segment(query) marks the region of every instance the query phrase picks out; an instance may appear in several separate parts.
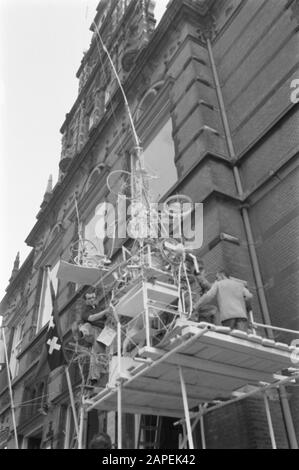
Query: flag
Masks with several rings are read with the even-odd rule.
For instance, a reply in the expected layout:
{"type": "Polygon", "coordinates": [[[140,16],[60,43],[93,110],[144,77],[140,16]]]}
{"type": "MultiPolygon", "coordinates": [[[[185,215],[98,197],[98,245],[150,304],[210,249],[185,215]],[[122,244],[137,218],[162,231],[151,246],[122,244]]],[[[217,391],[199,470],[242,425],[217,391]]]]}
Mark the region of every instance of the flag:
{"type": "Polygon", "coordinates": [[[40,372],[44,367],[46,360],[51,371],[62,365],[67,364],[67,362],[64,353],[62,342],[62,335],[58,313],[57,302],[54,288],[49,273],[49,267],[47,270],[47,274],[49,277],[50,294],[52,306],[52,313],[50,319],[45,341],[37,367],[35,371],[35,374],[32,380],[36,379],[40,372]]]}
{"type": "Polygon", "coordinates": [[[64,353],[62,341],[62,335],[60,327],[56,297],[54,289],[51,278],[50,279],[50,289],[52,304],[52,313],[50,319],[46,337],[47,360],[51,371],[62,365],[67,363],[64,353]]]}

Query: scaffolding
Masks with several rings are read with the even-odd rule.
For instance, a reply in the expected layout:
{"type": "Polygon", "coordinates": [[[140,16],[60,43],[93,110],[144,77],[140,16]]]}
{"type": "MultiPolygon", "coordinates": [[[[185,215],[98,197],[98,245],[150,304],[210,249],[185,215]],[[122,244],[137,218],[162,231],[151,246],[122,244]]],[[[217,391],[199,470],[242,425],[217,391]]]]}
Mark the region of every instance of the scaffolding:
{"type": "Polygon", "coordinates": [[[114,308],[118,316],[131,314],[135,322],[140,321],[139,330],[140,334],[137,338],[141,345],[137,345],[131,353],[122,350],[123,339],[128,333],[128,324],[124,326],[118,321],[118,329],[116,353],[111,357],[109,380],[106,387],[83,401],[87,411],[94,408],[118,412],[118,448],[122,447],[122,434],[121,417],[122,413],[163,416],[182,418],[185,424],[186,435],[180,445],[185,446],[187,438],[189,448],[194,448],[191,422],[195,415],[189,410],[200,406],[199,418],[203,435],[203,415],[212,409],[204,407],[206,403],[221,401],[221,405],[216,405],[213,409],[258,393],[263,392],[272,445],[275,449],[275,442],[267,395],[268,390],[295,381],[299,376],[299,370],[293,368],[292,354],[296,348],[292,346],[257,335],[256,331],[249,333],[203,322],[197,323],[186,318],[186,314],[181,308],[175,286],[157,281],[150,282],[142,278],[135,280],[134,284],[117,302],[114,308]],[[166,312],[174,318],[169,329],[165,325],[165,330],[161,340],[157,342],[157,329],[153,328],[158,317],[166,312]]]}
{"type": "MultiPolygon", "coordinates": [[[[107,344],[109,363],[109,378],[106,386],[95,389],[82,399],[82,409],[87,412],[95,408],[104,411],[117,411],[118,450],[122,448],[122,413],[175,417],[182,419],[185,433],[180,445],[194,449],[192,427],[199,419],[203,438],[203,447],[206,447],[203,415],[211,410],[206,404],[220,401],[219,407],[254,394],[263,393],[272,446],[276,447],[267,394],[268,390],[295,381],[299,376],[299,370],[294,368],[294,355],[298,357],[298,348],[260,336],[257,332],[258,328],[291,332],[298,335],[297,331],[256,323],[251,312],[250,317],[251,329],[248,333],[212,323],[193,321],[193,294],[186,265],[187,250],[183,238],[163,238],[159,240],[150,240],[141,235],[132,244],[131,251],[123,247],[123,258],[108,267],[106,263],[97,265],[97,259],[92,263],[84,239],[80,246],[88,263],[80,263],[76,265],[61,261],[57,276],[62,279],[86,285],[101,286],[102,290],[111,293],[109,305],[115,325],[109,333],[109,339],[105,338],[107,331],[103,331],[97,340],[107,344]],[[192,410],[200,406],[200,413],[194,417],[192,410]]],[[[144,169],[139,146],[132,161],[131,198],[142,206],[132,217],[140,226],[148,224],[154,212],[150,206],[144,169]]],[[[186,196],[170,197],[164,204],[165,212],[172,217],[172,223],[179,225],[186,215],[186,196]]],[[[298,447],[289,412],[289,426],[293,448],[298,447]]],[[[163,216],[157,211],[154,218],[158,220],[163,230],[163,216]]]]}
{"type": "MultiPolygon", "coordinates": [[[[107,54],[113,71],[119,83],[130,120],[135,147],[131,155],[131,172],[122,169],[111,172],[107,179],[107,188],[120,199],[135,204],[130,220],[138,229],[130,251],[123,247],[123,260],[107,267],[113,254],[114,240],[110,255],[98,260],[96,255],[90,257],[90,242],[79,237],[75,260],[76,266],[62,261],[57,276],[82,285],[102,286],[103,290],[112,293],[109,306],[115,321],[115,330],[109,341],[109,379],[106,385],[82,400],[82,407],[86,412],[96,409],[117,412],[118,449],[122,449],[122,413],[127,413],[181,418],[185,434],[180,444],[182,448],[188,443],[190,449],[194,448],[192,428],[199,419],[202,433],[203,447],[206,448],[203,415],[211,410],[205,404],[217,401],[215,408],[260,392],[264,393],[264,399],[272,447],[276,447],[267,395],[269,389],[279,387],[298,379],[299,370],[293,368],[292,356],[298,351],[295,347],[257,335],[257,328],[276,329],[268,325],[256,324],[251,313],[251,329],[249,333],[210,323],[193,321],[193,296],[186,264],[187,249],[184,236],[176,229],[181,226],[185,217],[192,216],[194,209],[191,199],[184,195],[174,195],[166,200],[161,211],[151,204],[149,181],[153,176],[145,167],[143,153],[127,100],[111,58],[96,27],[96,32],[103,49],[107,54]],[[165,231],[164,214],[171,219],[173,232],[165,231]],[[158,226],[161,236],[150,238],[158,226]],[[201,411],[195,417],[191,410],[199,406],[201,411]]],[[[189,252],[196,266],[196,257],[189,252]]]]}

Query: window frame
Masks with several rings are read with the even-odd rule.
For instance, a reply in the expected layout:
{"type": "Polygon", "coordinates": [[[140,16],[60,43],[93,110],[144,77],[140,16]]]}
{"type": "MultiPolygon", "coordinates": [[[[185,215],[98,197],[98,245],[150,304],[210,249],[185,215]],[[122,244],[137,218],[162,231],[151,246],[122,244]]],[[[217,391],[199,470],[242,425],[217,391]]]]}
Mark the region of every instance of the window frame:
{"type": "MultiPolygon", "coordinates": [[[[172,117],[170,113],[165,112],[160,117],[160,119],[157,119],[143,139],[143,153],[145,154],[150,146],[159,135],[169,121],[171,122],[172,132],[173,130],[173,122],[172,117]]],[[[157,203],[162,201],[172,188],[176,185],[179,180],[179,176],[178,171],[176,164],[175,154],[175,142],[171,135],[173,146],[173,152],[174,150],[173,158],[173,162],[176,168],[177,173],[177,177],[175,182],[162,194],[161,194],[159,198],[153,202],[157,203]]],[[[144,161],[145,165],[149,170],[150,166],[147,163],[146,157],[144,154],[144,161]]],[[[133,162],[131,158],[131,169],[133,162]]]]}
{"type": "MultiPolygon", "coordinates": [[[[173,83],[173,79],[170,77],[165,80],[160,79],[151,85],[143,95],[141,99],[134,109],[134,120],[136,123],[136,130],[140,138],[144,152],[158,134],[160,130],[164,127],[168,120],[171,120],[172,129],[174,129],[173,117],[171,111],[170,91],[171,91],[173,83]],[[142,107],[151,95],[153,98],[151,102],[147,104],[147,110],[142,107]]],[[[174,164],[177,170],[177,181],[160,197],[159,202],[163,202],[164,198],[171,194],[173,190],[177,185],[179,181],[179,170],[176,163],[177,149],[176,141],[172,137],[174,152],[174,164]]],[[[133,151],[130,151],[131,158],[130,171],[132,172],[133,151]]]]}
{"type": "Polygon", "coordinates": [[[23,341],[24,335],[24,331],[25,321],[23,320],[17,324],[13,329],[13,335],[10,352],[9,364],[9,368],[11,373],[12,379],[16,378],[18,374],[19,368],[19,362],[18,355],[20,354],[21,350],[21,346],[23,341]]]}

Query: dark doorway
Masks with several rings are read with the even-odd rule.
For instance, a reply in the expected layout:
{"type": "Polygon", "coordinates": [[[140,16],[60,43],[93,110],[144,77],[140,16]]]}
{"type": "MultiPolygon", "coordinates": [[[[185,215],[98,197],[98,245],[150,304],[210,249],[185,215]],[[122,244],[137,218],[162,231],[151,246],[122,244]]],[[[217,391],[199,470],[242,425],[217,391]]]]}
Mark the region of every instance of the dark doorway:
{"type": "Polygon", "coordinates": [[[163,417],[162,420],[160,434],[160,438],[159,449],[179,449],[179,434],[181,430],[181,426],[174,426],[174,423],[178,421],[180,418],[175,418],[163,417]]]}
{"type": "Polygon", "coordinates": [[[40,449],[41,447],[41,437],[29,437],[28,440],[28,449],[40,449]]]}

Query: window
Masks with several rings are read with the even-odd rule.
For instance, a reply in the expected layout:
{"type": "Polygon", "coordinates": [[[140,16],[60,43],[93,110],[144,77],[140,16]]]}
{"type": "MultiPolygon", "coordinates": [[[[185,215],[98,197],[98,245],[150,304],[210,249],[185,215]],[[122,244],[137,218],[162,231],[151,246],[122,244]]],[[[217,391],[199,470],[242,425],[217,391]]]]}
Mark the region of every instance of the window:
{"type": "MultiPolygon", "coordinates": [[[[50,319],[52,312],[52,307],[53,309],[52,303],[50,287],[50,281],[48,273],[46,269],[43,274],[43,279],[41,296],[39,312],[38,318],[37,331],[39,331],[43,326],[47,324],[50,319]]],[[[55,294],[57,294],[58,284],[57,272],[59,265],[59,260],[50,271],[50,275],[54,289],[55,294]]]]}
{"type": "Polygon", "coordinates": [[[90,131],[93,126],[95,122],[95,117],[94,108],[92,108],[92,109],[88,115],[88,130],[90,131]]]}
{"type": "Polygon", "coordinates": [[[10,357],[9,366],[11,371],[12,379],[13,379],[17,376],[19,367],[19,362],[17,358],[17,357],[21,350],[21,348],[23,337],[24,323],[19,323],[14,329],[13,338],[10,357]]]}
{"type": "MultiPolygon", "coordinates": [[[[99,218],[96,214],[92,214],[91,218],[89,220],[86,224],[84,230],[84,238],[94,244],[99,255],[104,253],[103,238],[99,238],[96,233],[96,225],[99,219],[99,218]]],[[[95,253],[90,253],[93,254],[95,253]]]]}
{"type": "Polygon", "coordinates": [[[172,137],[172,122],[170,118],[167,121],[154,137],[144,151],[144,160],[147,170],[155,176],[155,177],[149,180],[149,189],[152,202],[158,202],[177,181],[178,177],[177,169],[174,161],[175,155],[174,143],[172,137]]]}
{"type": "Polygon", "coordinates": [[[73,143],[74,139],[74,130],[73,128],[69,128],[67,135],[67,148],[70,149],[72,148],[74,141],[73,143]]]}
{"type": "Polygon", "coordinates": [[[105,90],[104,101],[104,109],[106,113],[108,106],[108,105],[110,98],[111,94],[110,92],[111,86],[110,88],[105,90]]]}

